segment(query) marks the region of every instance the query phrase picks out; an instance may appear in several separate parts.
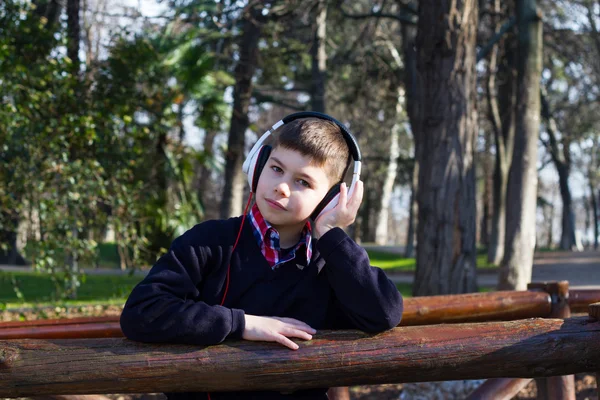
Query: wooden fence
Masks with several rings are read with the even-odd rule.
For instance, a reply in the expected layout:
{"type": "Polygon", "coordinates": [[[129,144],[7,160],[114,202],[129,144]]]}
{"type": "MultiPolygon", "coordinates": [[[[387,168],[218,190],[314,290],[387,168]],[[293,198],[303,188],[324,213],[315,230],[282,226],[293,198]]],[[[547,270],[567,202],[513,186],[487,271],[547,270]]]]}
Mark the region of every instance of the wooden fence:
{"type": "Polygon", "coordinates": [[[586,317],[564,319],[532,319],[513,321],[401,327],[376,335],[371,335],[356,331],[323,331],[315,335],[312,341],[302,343],[299,351],[290,351],[277,344],[245,341],[229,341],[220,345],[203,347],[186,345],[142,344],[119,338],[89,339],[18,339],[0,342],[0,396],[8,397],[61,394],[132,393],[174,391],[288,390],[319,387],[406,382],[515,377],[519,378],[555,376],[600,370],[600,322],[586,317]]]}
{"type": "MultiPolygon", "coordinates": [[[[568,282],[531,284],[531,290],[522,292],[498,292],[413,298],[405,299],[405,310],[401,326],[389,332],[374,336],[354,331],[319,332],[311,342],[301,342],[301,350],[292,353],[272,343],[234,342],[203,348],[189,346],[140,344],[124,340],[116,317],[0,323],[0,339],[13,339],[0,342],[0,396],[12,397],[39,394],[129,393],[177,390],[242,390],[318,387],[361,384],[506,377],[522,378],[568,375],[538,382],[538,387],[560,399],[575,398],[571,373],[599,371],[597,348],[600,344],[600,324],[587,318],[522,320],[535,317],[568,317],[569,308],[581,312],[592,302],[600,300],[600,290],[568,290],[568,282]],[[172,388],[169,377],[179,376],[184,377],[172,388]],[[463,324],[417,327],[413,325],[451,323],[463,324]],[[520,321],[475,323],[479,321],[505,321],[515,319],[520,321]],[[117,377],[124,382],[116,385],[117,377]]],[[[529,379],[492,379],[472,394],[471,399],[498,398],[501,393],[516,393],[529,379]]]]}

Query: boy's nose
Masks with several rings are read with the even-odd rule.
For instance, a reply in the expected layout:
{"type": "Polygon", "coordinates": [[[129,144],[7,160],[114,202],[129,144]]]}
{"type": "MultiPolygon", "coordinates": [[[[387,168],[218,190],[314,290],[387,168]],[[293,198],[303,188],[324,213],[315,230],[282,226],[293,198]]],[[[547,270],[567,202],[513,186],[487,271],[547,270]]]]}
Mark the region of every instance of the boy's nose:
{"type": "Polygon", "coordinates": [[[275,192],[280,193],[282,196],[287,197],[288,197],[290,193],[290,189],[288,184],[285,182],[279,182],[275,187],[275,192]]]}

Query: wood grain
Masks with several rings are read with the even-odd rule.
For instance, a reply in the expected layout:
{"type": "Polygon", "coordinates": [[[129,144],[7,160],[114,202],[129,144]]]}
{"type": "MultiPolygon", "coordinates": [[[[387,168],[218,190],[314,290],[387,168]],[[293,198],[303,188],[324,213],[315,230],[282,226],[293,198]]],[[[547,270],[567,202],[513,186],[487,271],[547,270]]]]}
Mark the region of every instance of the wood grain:
{"type": "Polygon", "coordinates": [[[73,339],[40,340],[26,339],[0,341],[0,396],[13,397],[53,394],[87,394],[156,392],[172,391],[279,390],[350,385],[509,377],[521,378],[562,375],[600,370],[600,322],[581,317],[568,319],[533,319],[517,321],[411,327],[402,327],[377,335],[371,335],[355,331],[319,331],[310,342],[299,341],[300,349],[294,352],[274,343],[233,341],[210,347],[182,345],[136,343],[125,339],[73,339]]]}

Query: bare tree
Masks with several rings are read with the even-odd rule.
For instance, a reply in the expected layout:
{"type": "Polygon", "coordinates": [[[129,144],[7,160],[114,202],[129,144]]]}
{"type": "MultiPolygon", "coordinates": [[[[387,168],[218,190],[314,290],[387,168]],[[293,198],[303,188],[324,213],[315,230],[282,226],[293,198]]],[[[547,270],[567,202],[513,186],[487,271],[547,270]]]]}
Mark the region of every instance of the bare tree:
{"type": "Polygon", "coordinates": [[[240,37],[239,48],[239,60],[234,72],[235,82],[233,97],[233,107],[228,138],[228,146],[225,155],[225,181],[221,203],[221,219],[242,214],[242,207],[244,188],[244,179],[242,169],[244,155],[245,133],[249,125],[248,114],[253,85],[252,81],[258,61],[258,44],[264,19],[261,7],[251,6],[248,10],[244,10],[243,25],[243,33],[240,37]]]}
{"type": "Polygon", "coordinates": [[[420,138],[420,165],[418,198],[419,212],[417,235],[417,266],[413,295],[425,295],[469,292],[476,291],[476,216],[474,146],[477,129],[476,98],[476,36],[478,21],[478,0],[452,1],[426,0],[420,2],[417,39],[418,69],[420,81],[421,100],[429,107],[423,107],[418,134],[420,138]]]}
{"type": "Polygon", "coordinates": [[[545,130],[548,136],[548,140],[545,144],[551,156],[553,162],[558,172],[560,192],[563,206],[562,211],[562,228],[561,233],[560,248],[564,250],[569,250],[573,249],[576,243],[575,236],[575,217],[573,209],[573,202],[569,182],[570,174],[572,167],[572,159],[570,146],[571,142],[569,136],[563,136],[562,141],[558,139],[558,127],[556,121],[552,116],[552,112],[546,96],[542,92],[541,99],[541,113],[545,123],[545,130]]]}
{"type": "MultiPolygon", "coordinates": [[[[496,151],[493,176],[493,205],[489,239],[488,244],[488,262],[499,265],[504,254],[506,226],[506,196],[508,177],[512,156],[515,128],[516,79],[517,72],[515,65],[515,33],[509,31],[501,42],[493,47],[490,56],[488,67],[489,71],[486,90],[489,119],[492,126],[496,151]]],[[[508,15],[514,14],[514,2],[509,2],[505,5],[508,15]]],[[[493,10],[499,13],[501,9],[499,2],[495,0],[493,10]]],[[[497,33],[502,29],[497,18],[494,24],[497,33]]]]}
{"type": "Polygon", "coordinates": [[[315,13],[314,38],[311,49],[312,67],[311,104],[313,111],[325,113],[326,107],[326,85],[327,63],[326,42],[327,0],[317,0],[315,13]]]}
{"type": "MultiPolygon", "coordinates": [[[[404,257],[413,257],[414,249],[414,242],[416,219],[418,211],[418,204],[417,200],[419,169],[419,162],[420,158],[419,153],[420,146],[419,129],[419,106],[420,104],[417,79],[417,56],[415,47],[417,32],[417,26],[408,22],[404,22],[401,27],[403,48],[404,64],[404,82],[406,94],[406,110],[412,130],[414,147],[414,162],[412,174],[410,203],[407,231],[407,236],[404,257]]],[[[416,7],[412,1],[408,7],[416,7]]]]}
{"type": "Polygon", "coordinates": [[[68,39],[67,46],[67,54],[73,64],[73,69],[77,74],[79,70],[79,54],[81,34],[80,19],[80,8],[81,0],[67,0],[67,35],[68,39]]]}
{"type": "Polygon", "coordinates": [[[539,133],[540,107],[540,81],[542,65],[542,22],[535,0],[516,0],[516,12],[518,31],[517,86],[516,127],[513,152],[507,191],[507,201],[506,228],[506,246],[503,260],[500,267],[499,289],[526,290],[531,277],[536,235],[537,164],[537,146],[539,133]]]}

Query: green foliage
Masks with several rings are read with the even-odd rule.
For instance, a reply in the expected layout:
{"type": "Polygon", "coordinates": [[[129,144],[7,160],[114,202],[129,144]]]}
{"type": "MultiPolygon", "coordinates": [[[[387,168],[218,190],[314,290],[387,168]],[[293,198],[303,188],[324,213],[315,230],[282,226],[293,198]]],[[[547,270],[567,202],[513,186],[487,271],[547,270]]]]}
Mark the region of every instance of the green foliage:
{"type": "Polygon", "coordinates": [[[204,209],[191,189],[196,164],[205,161],[198,153],[183,146],[176,136],[183,124],[183,107],[194,101],[199,110],[198,125],[212,128],[215,114],[220,117],[227,107],[223,100],[223,89],[232,82],[226,73],[212,71],[212,57],[188,37],[149,30],[132,36],[125,33],[114,36],[108,57],[100,62],[89,81],[73,71],[71,62],[62,52],[66,37],[59,24],[49,25],[44,17],[38,16],[29,1],[7,0],[0,5],[0,83],[3,89],[0,108],[0,230],[14,231],[19,219],[39,220],[39,229],[31,234],[28,255],[38,270],[48,272],[60,297],[74,297],[81,284],[79,266],[92,266],[97,258],[99,241],[108,226],[114,230],[121,262],[125,266],[131,268],[153,262],[160,250],[168,246],[174,235],[202,220],[204,209]]]}

